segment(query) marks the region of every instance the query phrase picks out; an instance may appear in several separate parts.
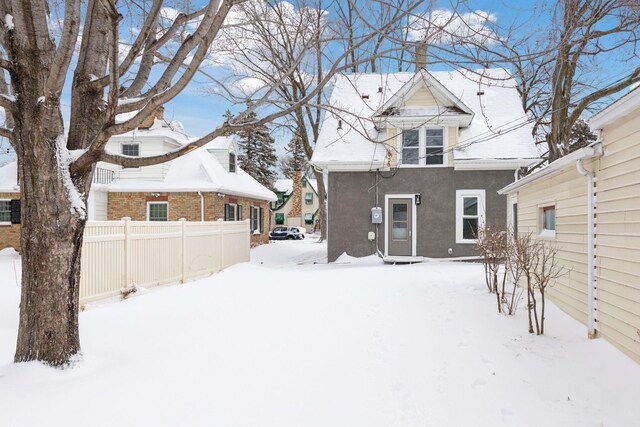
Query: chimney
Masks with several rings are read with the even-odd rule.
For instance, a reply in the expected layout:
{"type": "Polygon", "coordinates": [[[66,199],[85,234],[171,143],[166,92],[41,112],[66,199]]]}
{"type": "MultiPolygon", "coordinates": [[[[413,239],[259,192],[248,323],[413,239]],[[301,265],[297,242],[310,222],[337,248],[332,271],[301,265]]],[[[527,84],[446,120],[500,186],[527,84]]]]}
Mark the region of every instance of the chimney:
{"type": "Polygon", "coordinates": [[[149,129],[154,123],[155,119],[162,120],[160,121],[164,120],[164,107],[160,106],[156,108],[156,110],[148,117],[147,117],[139,127],[139,129],[149,129]]]}
{"type": "Polygon", "coordinates": [[[302,204],[302,187],[301,183],[302,179],[301,172],[299,171],[293,171],[293,183],[292,202],[292,206],[290,211],[288,215],[290,217],[297,217],[301,218],[302,214],[301,210],[302,204]]]}
{"type": "Polygon", "coordinates": [[[426,43],[421,43],[416,45],[415,51],[415,55],[416,71],[422,69],[426,69],[427,63],[427,48],[426,43]]]}

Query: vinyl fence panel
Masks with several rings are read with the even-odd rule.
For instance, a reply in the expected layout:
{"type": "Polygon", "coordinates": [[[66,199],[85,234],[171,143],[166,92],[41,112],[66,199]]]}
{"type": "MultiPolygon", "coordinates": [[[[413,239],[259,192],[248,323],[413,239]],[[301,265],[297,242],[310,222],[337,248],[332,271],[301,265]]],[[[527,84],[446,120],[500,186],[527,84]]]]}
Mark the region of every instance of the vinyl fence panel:
{"type": "Polygon", "coordinates": [[[184,220],[169,222],[155,222],[131,221],[128,217],[120,221],[89,221],[85,229],[80,289],[81,303],[119,295],[122,289],[133,285],[147,287],[187,280],[212,274],[237,263],[249,261],[250,233],[248,220],[244,221],[188,222],[184,220]]]}

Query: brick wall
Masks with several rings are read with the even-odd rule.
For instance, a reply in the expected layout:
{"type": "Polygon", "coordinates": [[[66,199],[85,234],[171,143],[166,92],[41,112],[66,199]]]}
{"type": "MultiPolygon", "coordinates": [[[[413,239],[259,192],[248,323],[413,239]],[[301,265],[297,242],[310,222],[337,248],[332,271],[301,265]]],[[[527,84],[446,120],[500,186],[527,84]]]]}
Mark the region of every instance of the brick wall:
{"type": "MultiPolygon", "coordinates": [[[[147,202],[160,201],[168,202],[169,221],[175,221],[185,217],[188,221],[201,221],[201,198],[196,192],[187,193],[183,192],[161,193],[117,193],[109,192],[108,197],[108,220],[117,220],[127,216],[134,220],[145,221],[147,213],[147,202]]],[[[219,219],[224,219],[224,204],[229,203],[234,203],[242,207],[242,220],[250,219],[250,206],[263,207],[264,217],[264,228],[260,234],[252,234],[251,239],[253,245],[268,243],[268,236],[270,220],[270,211],[267,201],[257,200],[209,192],[202,192],[205,202],[204,221],[215,221],[219,219]]]]}
{"type": "MultiPolygon", "coordinates": [[[[0,224],[0,250],[6,248],[13,248],[20,252],[20,225],[4,225],[0,224]]],[[[0,193],[0,199],[20,199],[20,194],[18,193],[0,193]]]]}

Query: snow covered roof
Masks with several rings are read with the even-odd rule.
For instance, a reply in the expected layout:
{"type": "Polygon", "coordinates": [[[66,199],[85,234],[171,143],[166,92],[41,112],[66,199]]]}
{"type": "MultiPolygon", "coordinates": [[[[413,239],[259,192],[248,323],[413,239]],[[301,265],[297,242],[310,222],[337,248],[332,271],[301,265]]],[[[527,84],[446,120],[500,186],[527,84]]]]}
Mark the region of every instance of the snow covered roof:
{"type": "Polygon", "coordinates": [[[164,192],[190,192],[199,191],[220,192],[225,194],[270,201],[277,201],[276,195],[238,167],[236,173],[226,171],[211,154],[203,148],[199,148],[183,156],[169,162],[169,170],[162,181],[130,179],[117,179],[108,185],[110,192],[131,192],[142,191],[149,192],[153,191],[164,192]]]}
{"type": "MultiPolygon", "coordinates": [[[[279,179],[275,181],[274,187],[276,191],[284,193],[286,195],[290,195],[293,191],[293,179],[279,179]]],[[[317,180],[305,178],[312,188],[317,194],[317,180]]]]}
{"type": "MultiPolygon", "coordinates": [[[[148,128],[139,128],[129,132],[111,137],[112,139],[117,140],[125,139],[132,142],[137,139],[154,138],[158,138],[169,139],[180,145],[184,145],[192,140],[186,133],[181,122],[176,120],[169,122],[162,120],[154,119],[154,123],[148,128]]],[[[116,121],[124,121],[129,118],[125,116],[129,114],[133,115],[136,111],[132,113],[127,113],[119,114],[116,121]]]]}
{"type": "Polygon", "coordinates": [[[468,108],[474,115],[469,126],[460,128],[458,147],[454,151],[454,160],[458,162],[524,159],[538,159],[540,155],[531,135],[532,126],[523,112],[515,81],[505,69],[485,69],[474,73],[462,70],[455,71],[407,73],[337,75],[329,102],[334,111],[326,113],[314,153],[312,162],[320,167],[361,168],[373,169],[383,167],[387,151],[385,146],[386,132],[384,128],[391,117],[398,117],[397,110],[386,116],[382,106],[388,106],[398,92],[408,90],[407,83],[412,82],[427,86],[436,97],[445,89],[449,93],[441,107],[402,107],[399,116],[411,116],[418,114],[428,117],[434,113],[438,115],[430,123],[446,123],[453,116],[468,115],[468,108]]]}
{"type": "Polygon", "coordinates": [[[0,192],[14,192],[19,191],[19,188],[17,180],[17,163],[18,162],[14,161],[1,167],[0,168],[0,192]]]}
{"type": "Polygon", "coordinates": [[[222,136],[214,139],[208,143],[203,146],[208,150],[228,150],[231,146],[235,146],[235,136],[222,136]]]}

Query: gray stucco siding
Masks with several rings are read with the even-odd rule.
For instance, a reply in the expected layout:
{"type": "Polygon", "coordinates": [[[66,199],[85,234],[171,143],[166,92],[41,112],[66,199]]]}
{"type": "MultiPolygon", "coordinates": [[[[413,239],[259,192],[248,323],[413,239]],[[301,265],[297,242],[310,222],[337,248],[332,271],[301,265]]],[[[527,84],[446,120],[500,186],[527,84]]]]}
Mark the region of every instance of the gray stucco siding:
{"type": "Polygon", "coordinates": [[[376,172],[329,172],[328,177],[328,256],[331,263],[344,252],[353,256],[366,256],[376,253],[376,241],[368,241],[368,233],[372,231],[377,235],[378,249],[383,253],[385,248],[384,222],[377,227],[371,223],[371,208],[377,206],[383,207],[383,216],[386,220],[385,194],[421,194],[421,204],[416,207],[416,254],[420,256],[439,258],[471,256],[477,254],[473,244],[456,244],[456,190],[471,189],[485,189],[486,224],[504,226],[506,222],[506,196],[497,195],[497,190],[513,182],[513,170],[491,171],[456,171],[452,168],[401,168],[394,174],[390,172],[380,172],[378,180],[378,199],[376,203],[376,172]],[[448,252],[450,247],[453,251],[451,256],[448,252]]]}

